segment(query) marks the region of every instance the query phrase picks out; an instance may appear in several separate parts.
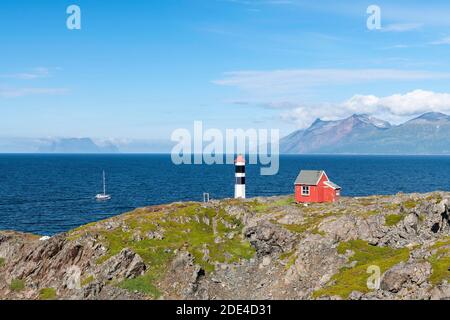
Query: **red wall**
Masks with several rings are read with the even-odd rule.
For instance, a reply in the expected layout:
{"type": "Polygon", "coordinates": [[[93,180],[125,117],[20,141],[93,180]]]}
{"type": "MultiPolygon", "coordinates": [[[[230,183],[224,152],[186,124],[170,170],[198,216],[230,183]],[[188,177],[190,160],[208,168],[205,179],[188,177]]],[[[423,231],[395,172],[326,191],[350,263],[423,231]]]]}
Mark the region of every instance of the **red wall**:
{"type": "Polygon", "coordinates": [[[295,186],[295,190],[296,200],[299,202],[321,202],[320,199],[318,189],[318,187],[314,186],[310,186],[310,196],[303,196],[302,193],[302,186],[295,186]]]}
{"type": "Polygon", "coordinates": [[[297,202],[309,203],[320,202],[334,202],[338,200],[339,196],[337,195],[337,191],[330,187],[324,184],[324,182],[328,181],[326,175],[323,175],[317,186],[310,186],[310,196],[302,196],[302,185],[295,185],[295,197],[297,202]]]}

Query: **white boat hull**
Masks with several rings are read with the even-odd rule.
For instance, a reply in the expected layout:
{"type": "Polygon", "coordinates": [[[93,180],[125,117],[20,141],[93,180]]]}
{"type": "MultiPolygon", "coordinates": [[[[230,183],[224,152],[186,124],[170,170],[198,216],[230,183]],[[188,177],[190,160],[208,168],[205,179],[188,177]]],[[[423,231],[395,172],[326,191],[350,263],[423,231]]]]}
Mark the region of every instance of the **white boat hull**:
{"type": "Polygon", "coordinates": [[[111,198],[111,196],[109,195],[98,194],[97,196],[96,194],[96,199],[102,201],[110,200],[111,198]]]}

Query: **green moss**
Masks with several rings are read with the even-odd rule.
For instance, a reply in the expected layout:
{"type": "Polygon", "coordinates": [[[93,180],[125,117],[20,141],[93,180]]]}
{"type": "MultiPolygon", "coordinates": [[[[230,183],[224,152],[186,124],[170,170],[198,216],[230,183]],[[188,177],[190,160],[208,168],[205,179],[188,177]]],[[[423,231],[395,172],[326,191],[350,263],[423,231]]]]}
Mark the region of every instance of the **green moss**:
{"type": "Polygon", "coordinates": [[[279,259],[281,260],[285,260],[291,256],[293,253],[294,255],[294,251],[287,251],[289,252],[284,252],[280,254],[279,259]]]}
{"type": "Polygon", "coordinates": [[[161,295],[161,293],[155,285],[153,285],[154,277],[148,273],[144,275],[133,279],[127,279],[120,283],[119,286],[120,287],[127,290],[132,292],[136,291],[153,297],[158,299],[161,295]]]}
{"type": "Polygon", "coordinates": [[[353,290],[365,293],[370,291],[367,286],[367,280],[369,276],[367,272],[368,267],[374,265],[380,267],[381,274],[402,261],[406,261],[409,257],[409,249],[394,249],[387,247],[382,247],[370,246],[368,243],[361,240],[340,243],[337,249],[339,254],[343,254],[348,250],[355,252],[348,262],[356,262],[355,267],[343,267],[340,272],[333,276],[328,286],[313,293],[313,297],[317,298],[323,296],[339,296],[343,298],[347,298],[353,290]]]}
{"type": "Polygon", "coordinates": [[[292,255],[289,259],[286,265],[286,270],[288,270],[294,265],[296,260],[297,260],[297,256],[296,255],[292,255]]]}
{"type": "Polygon", "coordinates": [[[18,279],[13,279],[10,284],[9,287],[11,291],[19,292],[23,290],[25,288],[25,284],[24,280],[18,279]]]}
{"type": "Polygon", "coordinates": [[[96,264],[98,265],[102,264],[108,260],[108,259],[112,257],[109,255],[105,255],[103,256],[102,256],[96,260],[96,264]]]}
{"type": "Polygon", "coordinates": [[[286,206],[295,204],[296,202],[293,196],[289,196],[278,200],[273,203],[274,206],[286,206]]]}
{"type": "Polygon", "coordinates": [[[441,202],[443,198],[442,197],[440,194],[433,194],[429,196],[426,199],[426,200],[430,201],[434,201],[433,200],[437,203],[441,202]]]}
{"type": "Polygon", "coordinates": [[[303,224],[283,224],[282,226],[286,229],[292,232],[297,233],[303,233],[309,229],[310,225],[307,223],[303,224]]]}
{"type": "Polygon", "coordinates": [[[431,276],[430,277],[430,282],[435,285],[439,284],[444,280],[448,280],[446,281],[450,282],[450,273],[449,269],[450,265],[450,256],[446,256],[444,257],[437,255],[432,255],[434,256],[430,257],[429,261],[432,266],[433,271],[431,276]]]}
{"type": "Polygon", "coordinates": [[[326,232],[322,231],[320,231],[318,227],[316,227],[310,232],[313,234],[324,236],[326,236],[326,232]]]}
{"type": "Polygon", "coordinates": [[[86,286],[92,282],[94,281],[94,276],[91,275],[85,278],[81,281],[81,285],[82,287],[86,286]]]}
{"type": "Polygon", "coordinates": [[[272,202],[260,202],[256,199],[250,202],[247,202],[247,206],[253,211],[259,213],[267,213],[272,211],[275,209],[285,206],[292,205],[296,204],[295,200],[293,196],[289,196],[277,200],[272,202]]]}
{"type": "Polygon", "coordinates": [[[264,212],[268,210],[269,206],[267,203],[262,203],[256,200],[255,200],[251,202],[246,203],[248,204],[247,205],[252,211],[259,212],[264,212]]]}
{"type": "Polygon", "coordinates": [[[230,263],[237,262],[241,259],[249,259],[254,256],[255,251],[248,241],[242,239],[242,222],[234,216],[230,216],[223,209],[206,208],[198,204],[189,204],[183,206],[173,207],[171,211],[163,211],[147,212],[141,210],[127,216],[126,221],[129,231],[124,231],[122,227],[111,231],[99,231],[108,252],[96,262],[101,264],[111,257],[117,254],[124,248],[129,248],[141,256],[147,266],[147,272],[144,276],[131,280],[126,280],[118,285],[126,289],[139,291],[158,298],[157,284],[158,280],[162,279],[167,271],[168,265],[175,255],[175,250],[187,250],[192,254],[196,262],[207,272],[213,272],[216,263],[230,263]],[[144,237],[148,231],[161,231],[164,235],[163,239],[151,239],[144,237]],[[135,233],[140,233],[143,240],[136,241],[135,233]],[[213,220],[216,221],[216,228],[214,228],[213,220]]]}
{"type": "Polygon", "coordinates": [[[79,239],[84,233],[87,230],[92,227],[97,226],[95,225],[99,222],[94,222],[84,225],[81,226],[69,232],[67,236],[67,240],[71,241],[75,241],[79,239]]]}
{"type": "Polygon", "coordinates": [[[404,202],[403,203],[403,207],[407,209],[412,209],[416,208],[419,203],[419,202],[412,199],[410,199],[404,202]]]}
{"type": "Polygon", "coordinates": [[[385,225],[388,226],[394,226],[401,222],[404,218],[404,215],[396,214],[385,215],[385,225]]]}
{"type": "Polygon", "coordinates": [[[279,257],[280,261],[284,261],[285,263],[284,265],[286,270],[290,269],[292,265],[294,265],[295,262],[297,258],[296,252],[293,250],[291,251],[282,253],[279,257]]]}
{"type": "Polygon", "coordinates": [[[440,249],[445,246],[450,245],[450,236],[448,236],[443,240],[437,241],[432,247],[432,249],[440,249]]]}
{"type": "Polygon", "coordinates": [[[391,203],[387,204],[384,204],[383,207],[385,209],[392,211],[400,209],[400,204],[396,203],[391,203]]]}
{"type": "Polygon", "coordinates": [[[0,268],[4,266],[5,264],[5,259],[0,257],[0,268]]]}
{"type": "Polygon", "coordinates": [[[441,283],[445,280],[450,281],[450,273],[449,269],[450,265],[450,240],[448,237],[447,240],[441,241],[435,244],[433,247],[437,252],[431,256],[428,260],[432,267],[432,274],[429,279],[432,284],[436,285],[441,283]]]}
{"type": "Polygon", "coordinates": [[[372,216],[377,215],[381,213],[379,210],[368,210],[370,211],[366,211],[360,214],[363,217],[367,218],[372,216]]]}
{"type": "Polygon", "coordinates": [[[53,288],[44,288],[40,290],[39,295],[39,299],[42,300],[55,300],[57,297],[56,290],[53,288]]]}
{"type": "Polygon", "coordinates": [[[319,225],[325,218],[332,217],[337,217],[345,213],[342,211],[338,211],[336,212],[321,213],[317,212],[311,213],[304,217],[304,221],[300,224],[281,224],[274,220],[271,220],[272,223],[280,225],[284,228],[294,233],[301,234],[307,231],[309,231],[314,234],[326,235],[324,232],[319,231],[319,225]]]}
{"type": "Polygon", "coordinates": [[[371,198],[360,198],[359,200],[358,198],[358,203],[364,206],[369,206],[375,204],[375,199],[371,198]]]}

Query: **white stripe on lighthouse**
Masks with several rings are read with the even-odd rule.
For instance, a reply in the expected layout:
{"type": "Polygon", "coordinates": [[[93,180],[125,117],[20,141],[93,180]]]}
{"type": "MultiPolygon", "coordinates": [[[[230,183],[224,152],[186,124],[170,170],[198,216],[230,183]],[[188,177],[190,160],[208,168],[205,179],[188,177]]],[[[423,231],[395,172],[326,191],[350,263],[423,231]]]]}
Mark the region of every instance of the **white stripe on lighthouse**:
{"type": "Polygon", "coordinates": [[[236,160],[235,163],[235,199],[245,199],[246,197],[245,182],[245,158],[241,155],[239,155],[236,160]]]}

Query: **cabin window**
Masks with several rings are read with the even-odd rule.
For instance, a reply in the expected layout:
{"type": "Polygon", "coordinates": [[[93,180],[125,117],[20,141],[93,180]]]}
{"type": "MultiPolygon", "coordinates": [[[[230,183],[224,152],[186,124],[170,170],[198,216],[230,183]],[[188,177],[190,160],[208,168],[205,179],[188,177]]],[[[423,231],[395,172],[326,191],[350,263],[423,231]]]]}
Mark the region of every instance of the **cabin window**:
{"type": "Polygon", "coordinates": [[[308,186],[302,186],[302,196],[309,196],[310,194],[310,187],[308,186]]]}

